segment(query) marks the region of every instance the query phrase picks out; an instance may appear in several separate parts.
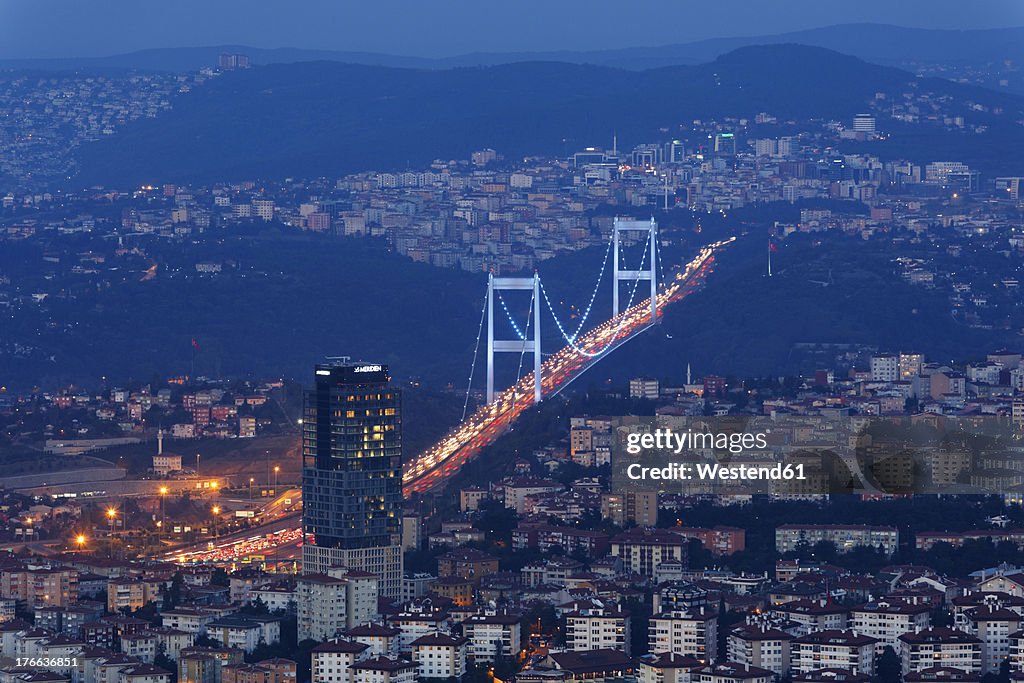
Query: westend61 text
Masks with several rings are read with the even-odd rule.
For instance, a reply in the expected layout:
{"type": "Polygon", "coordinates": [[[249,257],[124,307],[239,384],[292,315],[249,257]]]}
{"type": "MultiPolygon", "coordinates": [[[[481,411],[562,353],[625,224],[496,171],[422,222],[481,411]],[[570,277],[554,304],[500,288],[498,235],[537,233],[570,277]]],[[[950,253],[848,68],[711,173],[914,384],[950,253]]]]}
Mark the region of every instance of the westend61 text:
{"type": "Polygon", "coordinates": [[[803,464],[777,464],[773,466],[757,466],[741,465],[728,467],[717,464],[700,463],[696,464],[683,464],[675,463],[660,467],[647,467],[634,463],[626,468],[627,477],[633,480],[716,480],[720,481],[735,480],[773,480],[780,481],[805,479],[803,464]]]}

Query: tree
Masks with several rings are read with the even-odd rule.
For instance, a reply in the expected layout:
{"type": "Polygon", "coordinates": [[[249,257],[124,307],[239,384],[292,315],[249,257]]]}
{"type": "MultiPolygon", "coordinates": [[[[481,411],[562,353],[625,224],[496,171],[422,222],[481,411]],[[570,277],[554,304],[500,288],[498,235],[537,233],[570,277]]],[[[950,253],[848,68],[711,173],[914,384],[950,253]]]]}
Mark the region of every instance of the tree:
{"type": "Polygon", "coordinates": [[[630,649],[633,656],[638,656],[647,653],[649,642],[649,626],[652,615],[651,607],[652,603],[651,596],[647,595],[642,598],[630,598],[624,601],[623,608],[630,612],[630,649]]]}
{"type": "Polygon", "coordinates": [[[221,648],[224,644],[220,641],[215,639],[207,635],[200,635],[195,638],[194,643],[195,646],[200,647],[221,648]]]}
{"type": "Polygon", "coordinates": [[[179,571],[174,574],[170,587],[165,587],[162,591],[162,609],[166,610],[173,609],[180,603],[184,584],[183,574],[179,571]]]}
{"type": "Polygon", "coordinates": [[[219,567],[214,570],[210,581],[211,585],[226,587],[230,585],[230,580],[226,570],[219,567]]]}
{"type": "Polygon", "coordinates": [[[154,658],[154,665],[167,671],[171,672],[171,678],[172,680],[176,678],[178,669],[177,664],[167,655],[165,646],[161,641],[157,646],[156,654],[154,658]]]}
{"type": "Polygon", "coordinates": [[[932,611],[931,622],[933,627],[952,627],[954,621],[952,613],[947,609],[943,607],[939,607],[932,611]]]}
{"type": "Polygon", "coordinates": [[[732,631],[733,627],[743,622],[745,618],[743,614],[726,609],[724,597],[719,600],[718,610],[717,639],[717,654],[719,660],[725,660],[727,656],[728,635],[732,631]]]}
{"type": "Polygon", "coordinates": [[[247,614],[258,615],[264,615],[269,614],[269,609],[268,607],[261,597],[257,597],[255,601],[253,601],[246,607],[242,611],[247,614]]]}
{"type": "Polygon", "coordinates": [[[901,671],[902,667],[900,659],[891,646],[886,646],[879,658],[876,667],[877,677],[878,683],[900,683],[901,679],[901,671]]]}

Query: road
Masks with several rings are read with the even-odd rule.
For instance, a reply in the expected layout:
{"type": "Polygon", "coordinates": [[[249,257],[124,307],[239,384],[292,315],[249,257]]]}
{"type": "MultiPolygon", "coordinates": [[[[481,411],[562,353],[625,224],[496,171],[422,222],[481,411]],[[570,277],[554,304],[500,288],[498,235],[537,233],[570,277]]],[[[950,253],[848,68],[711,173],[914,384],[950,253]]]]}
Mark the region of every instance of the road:
{"type": "MultiPolygon", "coordinates": [[[[529,373],[513,386],[498,395],[492,403],[481,408],[432,447],[407,463],[403,473],[403,484],[406,495],[439,487],[465,463],[507,431],[518,417],[533,404],[533,373],[529,373]]],[[[268,560],[297,559],[301,557],[301,512],[290,512],[301,497],[301,491],[290,491],[264,506],[264,512],[271,515],[276,512],[281,516],[260,526],[226,535],[215,540],[167,552],[161,559],[182,563],[231,563],[255,556],[268,560]],[[291,506],[285,505],[285,497],[293,498],[291,506]]],[[[555,395],[612,351],[650,327],[650,299],[646,299],[589,331],[547,359],[541,366],[542,396],[549,397],[555,395]]],[[[731,243],[735,238],[705,246],[657,295],[657,314],[661,317],[666,306],[687,296],[697,289],[714,267],[715,252],[731,243]]]]}
{"type": "MultiPolygon", "coordinates": [[[[497,440],[534,401],[533,391],[534,377],[532,372],[522,378],[513,386],[496,396],[493,402],[484,406],[451,431],[435,445],[405,464],[403,475],[403,485],[406,495],[427,491],[440,486],[466,462],[477,455],[481,449],[497,440]]],[[[547,359],[541,366],[542,397],[555,395],[600,360],[634,336],[649,328],[655,322],[650,319],[650,302],[648,298],[592,329],[547,359]]],[[[705,246],[656,296],[658,317],[662,315],[666,306],[687,296],[699,286],[714,266],[714,253],[735,240],[731,239],[705,246]]]]}
{"type": "Polygon", "coordinates": [[[301,489],[289,489],[260,508],[262,522],[257,526],[226,534],[211,540],[167,551],[158,559],[183,563],[228,563],[256,555],[280,554],[287,545],[298,546],[301,542],[301,505],[301,489]]]}

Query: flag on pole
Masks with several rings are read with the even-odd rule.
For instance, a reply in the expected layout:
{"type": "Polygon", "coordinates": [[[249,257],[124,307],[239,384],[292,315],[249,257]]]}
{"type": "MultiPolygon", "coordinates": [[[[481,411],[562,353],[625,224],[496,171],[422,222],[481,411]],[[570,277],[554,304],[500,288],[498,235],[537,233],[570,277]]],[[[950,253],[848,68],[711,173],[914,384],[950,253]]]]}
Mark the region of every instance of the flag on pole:
{"type": "Polygon", "coordinates": [[[198,342],[197,339],[193,338],[191,341],[191,345],[193,349],[197,350],[201,347],[200,346],[198,342]]]}
{"type": "Polygon", "coordinates": [[[778,252],[778,246],[773,242],[769,241],[769,250],[774,253],[778,252]]]}

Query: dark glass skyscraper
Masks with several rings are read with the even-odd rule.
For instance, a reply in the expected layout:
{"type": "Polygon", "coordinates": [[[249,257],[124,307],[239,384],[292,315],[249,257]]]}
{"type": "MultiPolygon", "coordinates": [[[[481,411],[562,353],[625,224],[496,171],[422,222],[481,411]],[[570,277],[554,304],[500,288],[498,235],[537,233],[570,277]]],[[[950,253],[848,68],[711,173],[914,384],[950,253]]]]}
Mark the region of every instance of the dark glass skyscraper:
{"type": "Polygon", "coordinates": [[[346,360],[316,365],[315,387],[305,393],[303,424],[303,525],[305,540],[303,551],[303,570],[308,573],[325,572],[331,567],[340,566],[372,572],[380,577],[380,593],[386,597],[400,594],[402,577],[401,524],[402,483],[401,478],[401,392],[391,386],[387,367],[379,364],[350,362],[346,360]]]}

